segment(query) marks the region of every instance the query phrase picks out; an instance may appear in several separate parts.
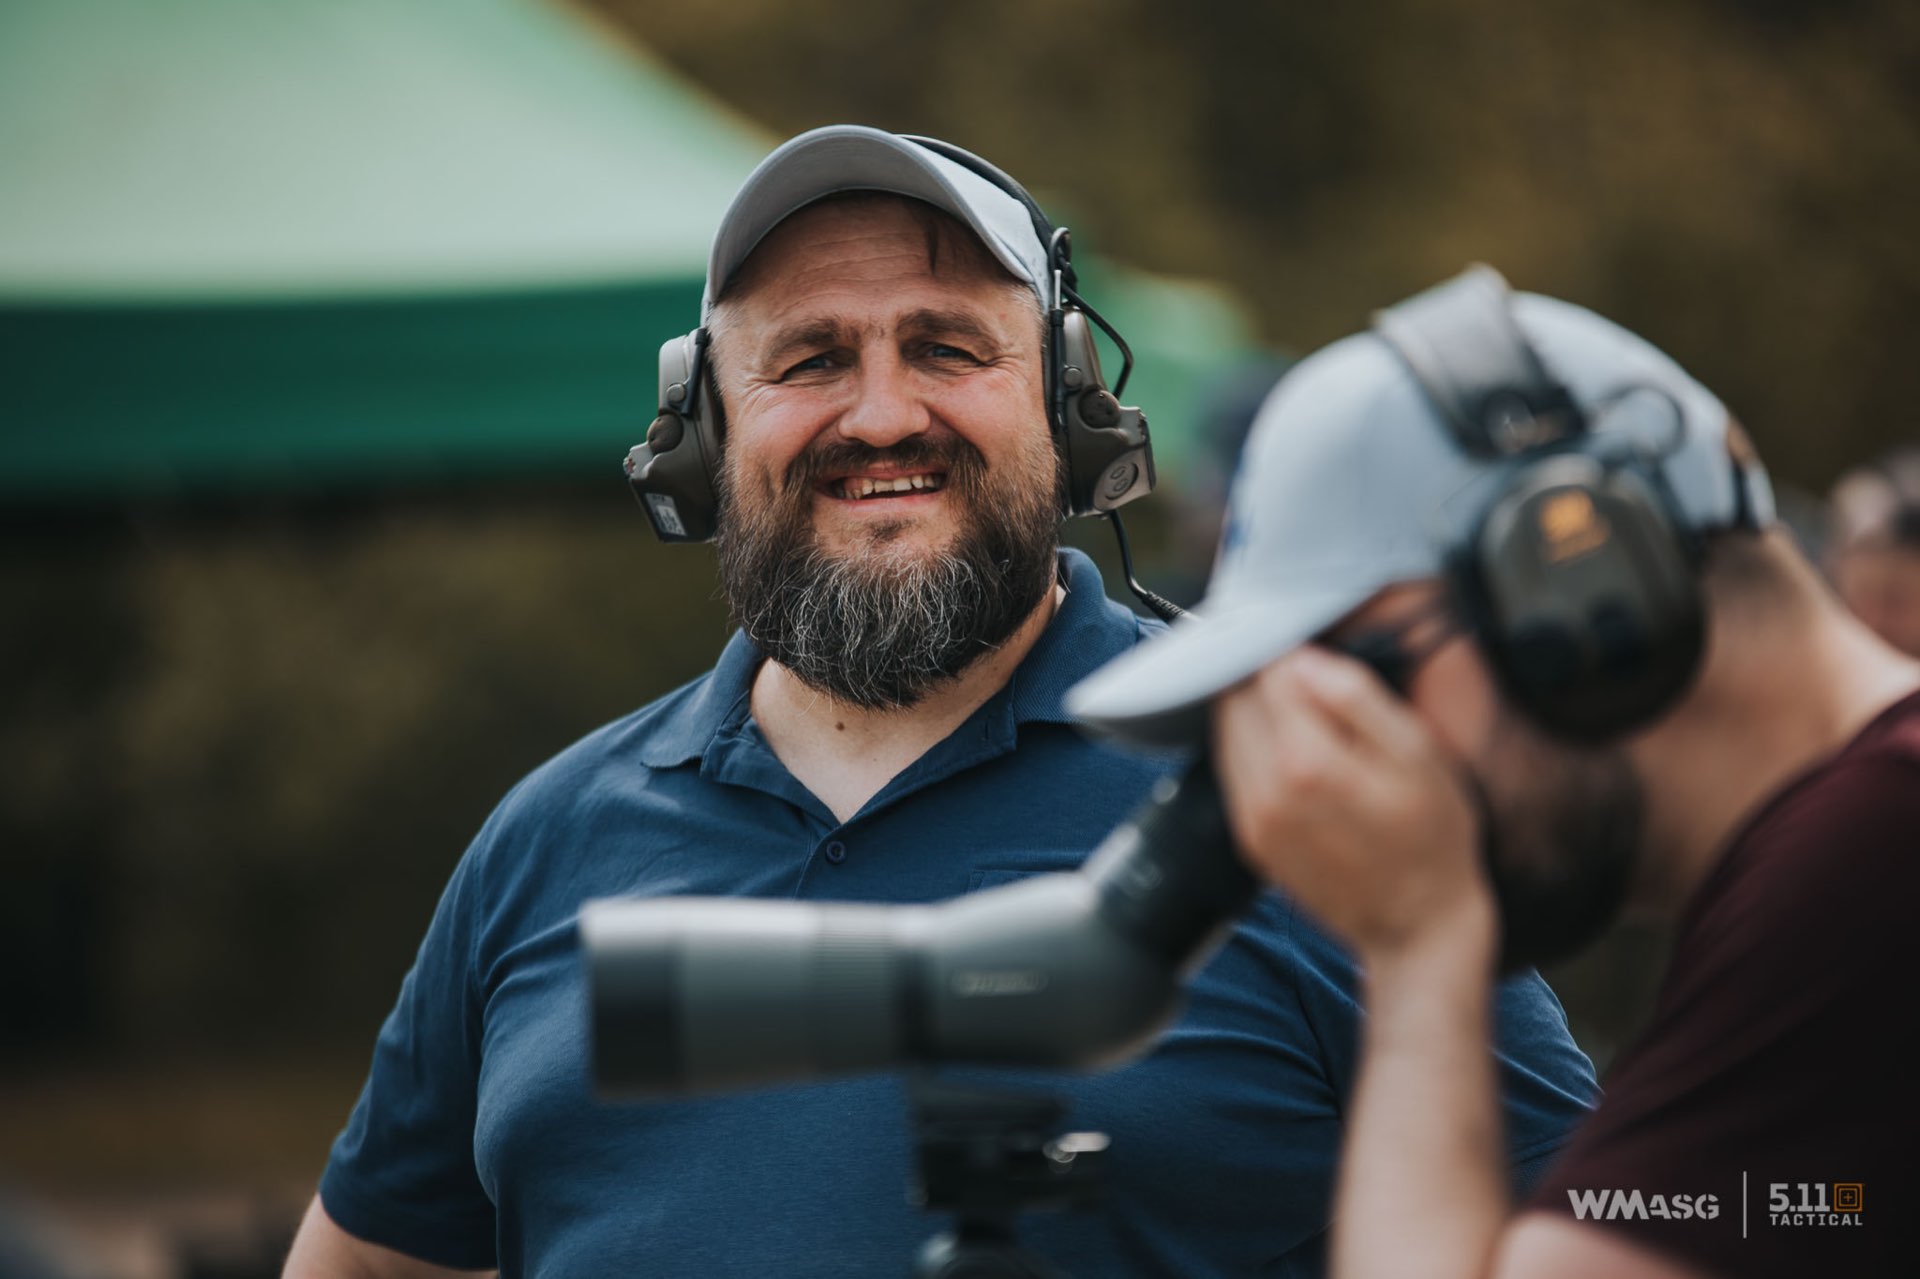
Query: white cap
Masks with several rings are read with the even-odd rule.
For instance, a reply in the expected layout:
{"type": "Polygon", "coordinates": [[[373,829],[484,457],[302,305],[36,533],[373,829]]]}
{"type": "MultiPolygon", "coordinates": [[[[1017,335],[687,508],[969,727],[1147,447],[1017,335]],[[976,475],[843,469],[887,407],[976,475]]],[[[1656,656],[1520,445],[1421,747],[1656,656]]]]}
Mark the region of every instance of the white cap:
{"type": "Polygon", "coordinates": [[[788,216],[819,199],[838,192],[873,190],[916,198],[950,213],[972,229],[997,260],[1049,305],[1052,301],[1048,269],[1048,245],[1042,242],[1027,204],[967,167],[905,137],[864,126],[836,125],[815,129],[789,140],[766,157],[747,178],[723,217],[712,246],[702,316],[710,315],[715,299],[760,241],[788,216]]]}
{"type": "MultiPolygon", "coordinates": [[[[1221,548],[1204,600],[1193,615],[1105,666],[1071,690],[1066,705],[1075,716],[1111,735],[1153,745],[1193,745],[1204,739],[1210,699],[1323,631],[1392,583],[1441,576],[1448,549],[1465,536],[1495,484],[1516,462],[1472,456],[1463,449],[1409,368],[1381,337],[1371,332],[1340,340],[1303,361],[1282,379],[1259,412],[1232,486],[1221,548]]],[[[1547,370],[1585,411],[1637,384],[1665,393],[1679,409],[1678,439],[1635,442],[1654,452],[1686,523],[1700,531],[1734,524],[1745,501],[1765,502],[1764,476],[1755,473],[1756,491],[1743,498],[1727,448],[1727,411],[1714,395],[1648,342],[1581,307],[1538,295],[1512,294],[1511,315],[1547,370]]],[[[1600,439],[1608,429],[1624,413],[1595,420],[1600,439]]]]}

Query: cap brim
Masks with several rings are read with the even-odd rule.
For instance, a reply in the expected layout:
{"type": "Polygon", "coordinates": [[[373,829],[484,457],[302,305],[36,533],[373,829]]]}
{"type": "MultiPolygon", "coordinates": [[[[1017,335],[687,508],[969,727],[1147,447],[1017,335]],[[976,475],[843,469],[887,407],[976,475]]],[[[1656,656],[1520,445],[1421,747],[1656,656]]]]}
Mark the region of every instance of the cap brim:
{"type": "Polygon", "coordinates": [[[967,224],[1008,271],[1043,295],[1045,247],[1040,244],[1025,206],[983,178],[902,137],[863,126],[831,126],[801,135],[772,152],[745,182],[724,217],[711,249],[705,305],[708,309],[762,239],[789,216],[817,200],[839,192],[873,190],[913,197],[943,210],[967,224]],[[1018,242],[1022,235],[1034,243],[1029,247],[1018,242]]]}
{"type": "Polygon", "coordinates": [[[1204,742],[1208,727],[1208,705],[1212,699],[1339,620],[1359,602],[1351,586],[1291,595],[1283,601],[1250,602],[1227,613],[1190,616],[1117,658],[1069,690],[1065,704],[1071,715],[1102,735],[1150,747],[1195,747],[1204,742]]]}

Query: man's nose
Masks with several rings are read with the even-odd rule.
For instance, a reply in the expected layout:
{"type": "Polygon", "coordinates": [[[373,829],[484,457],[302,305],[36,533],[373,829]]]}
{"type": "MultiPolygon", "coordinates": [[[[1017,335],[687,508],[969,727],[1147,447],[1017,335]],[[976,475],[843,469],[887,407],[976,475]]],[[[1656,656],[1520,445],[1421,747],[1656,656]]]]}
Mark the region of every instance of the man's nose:
{"type": "Polygon", "coordinates": [[[862,359],[857,376],[855,400],[842,415],[838,423],[838,431],[843,437],[864,443],[874,448],[885,448],[928,430],[932,423],[930,410],[915,389],[912,373],[897,356],[862,359]]]}

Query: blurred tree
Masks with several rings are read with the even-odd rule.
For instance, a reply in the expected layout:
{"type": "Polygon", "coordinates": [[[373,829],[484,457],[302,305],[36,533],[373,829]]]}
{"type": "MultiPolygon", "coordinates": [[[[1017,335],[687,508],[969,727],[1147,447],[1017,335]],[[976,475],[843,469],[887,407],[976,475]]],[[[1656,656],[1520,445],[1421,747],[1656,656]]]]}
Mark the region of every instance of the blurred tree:
{"type": "Polygon", "coordinates": [[[652,0],[592,0],[593,7],[721,95],[782,133],[842,118],[947,136],[989,154],[1087,225],[1089,244],[1154,269],[1213,277],[1242,291],[1277,344],[1306,349],[1361,326],[1370,310],[1482,258],[1503,268],[1516,283],[1589,304],[1660,343],[1723,395],[1750,425],[1780,476],[1821,487],[1848,462],[1913,433],[1920,365],[1908,357],[1920,330],[1920,10],[1906,0],[1816,4],[1783,0],[1632,0],[1604,6],[1532,0],[1387,0],[1365,5],[1059,0],[941,5],[918,0],[847,0],[821,7],[743,0],[693,7],[652,0]]]}
{"type": "Polygon", "coordinates": [[[118,539],[97,529],[66,527],[40,545],[0,538],[0,590],[7,621],[0,629],[0,671],[4,671],[6,695],[0,710],[0,863],[5,875],[0,911],[0,1017],[13,1044],[84,1045],[108,1016],[116,957],[111,916],[129,787],[116,704],[136,682],[145,650],[118,539]]]}
{"type": "Polygon", "coordinates": [[[242,1052],[348,1033],[362,1050],[390,1000],[452,864],[491,806],[526,769],[577,736],[705,669],[727,633],[706,554],[656,546],[618,484],[505,497],[493,492],[156,512],[101,523],[10,530],[0,562],[0,592],[38,605],[0,630],[10,694],[0,716],[0,861],[8,880],[0,906],[10,1038],[16,1048],[72,1043],[242,1052]]]}

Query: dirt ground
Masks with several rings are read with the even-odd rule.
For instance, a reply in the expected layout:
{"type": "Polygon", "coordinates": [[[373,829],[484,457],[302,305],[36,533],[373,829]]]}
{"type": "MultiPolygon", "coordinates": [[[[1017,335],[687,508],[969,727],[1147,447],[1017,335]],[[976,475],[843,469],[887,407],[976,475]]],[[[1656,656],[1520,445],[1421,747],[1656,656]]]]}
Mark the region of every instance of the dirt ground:
{"type": "Polygon", "coordinates": [[[6,1271],[7,1249],[51,1263],[61,1279],[241,1279],[277,1275],[288,1242],[360,1083],[364,1062],[287,1061],[264,1065],[164,1064],[114,1069],[46,1067],[0,1078],[0,1271],[6,1271]]]}

